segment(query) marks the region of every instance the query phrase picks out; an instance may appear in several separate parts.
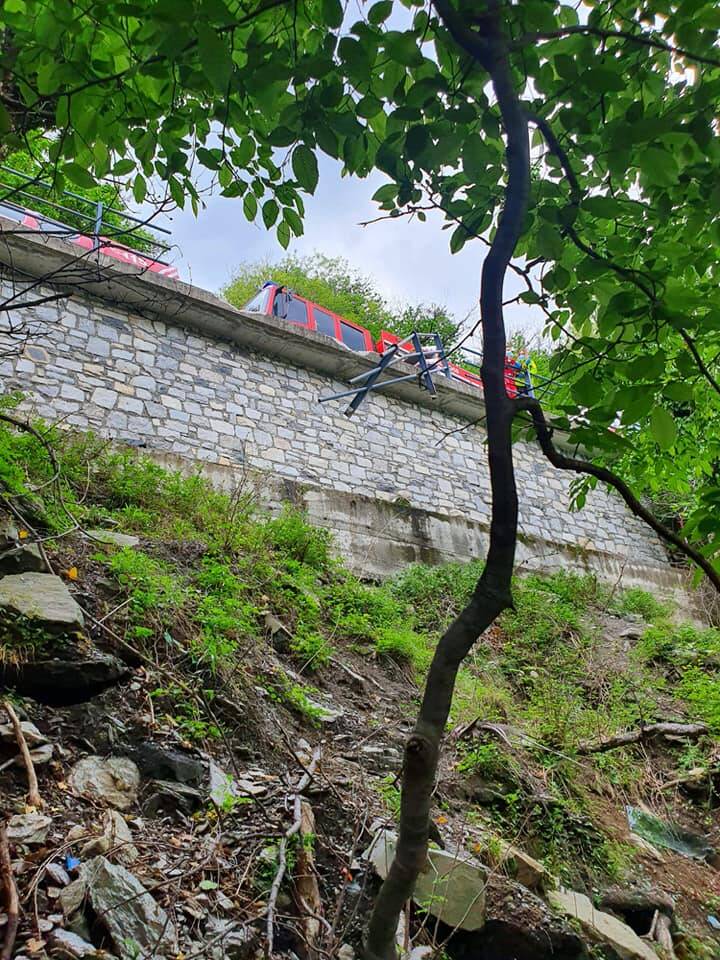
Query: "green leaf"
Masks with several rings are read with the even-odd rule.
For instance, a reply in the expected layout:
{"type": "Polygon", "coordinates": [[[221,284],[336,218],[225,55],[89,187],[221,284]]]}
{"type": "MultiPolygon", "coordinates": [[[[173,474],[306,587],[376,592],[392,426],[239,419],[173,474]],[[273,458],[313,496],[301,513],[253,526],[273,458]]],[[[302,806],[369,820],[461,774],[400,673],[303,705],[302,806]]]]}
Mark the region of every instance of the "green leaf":
{"type": "Polygon", "coordinates": [[[419,155],[431,142],[430,130],[425,126],[417,125],[410,128],[406,136],[405,148],[408,158],[413,159],[419,155]]]}
{"type": "Polygon", "coordinates": [[[468,233],[464,225],[459,225],[452,233],[450,241],[450,251],[452,255],[460,251],[469,238],[468,233]]]}
{"type": "Polygon", "coordinates": [[[218,889],[218,883],[207,879],[202,879],[198,885],[200,890],[205,891],[210,891],[218,889]]]}
{"type": "Polygon", "coordinates": [[[321,7],[323,17],[327,26],[331,29],[337,29],[342,25],[343,19],[343,7],[340,0],[322,0],[321,7]]]}
{"type": "Polygon", "coordinates": [[[314,193],[319,177],[317,161],[314,153],[304,144],[300,144],[294,150],[292,156],[292,167],[294,175],[301,186],[309,193],[314,193]]]}
{"type": "Polygon", "coordinates": [[[80,187],[87,188],[95,187],[96,183],[94,179],[87,169],[76,162],[72,162],[65,164],[62,168],[62,174],[66,177],[73,183],[80,187]]]}
{"type": "Polygon", "coordinates": [[[642,173],[650,183],[660,186],[670,186],[677,182],[679,175],[679,170],[677,161],[671,152],[662,148],[654,147],[648,147],[640,156],[640,167],[642,173]]]}
{"type": "Polygon", "coordinates": [[[277,237],[279,242],[284,249],[287,249],[291,238],[291,232],[288,224],[286,220],[282,220],[278,225],[277,230],[277,237]]]}
{"type": "Polygon", "coordinates": [[[667,409],[661,406],[655,405],[652,410],[650,418],[651,433],[662,450],[666,450],[670,449],[675,441],[677,434],[677,427],[674,419],[667,409]]]}
{"type": "Polygon", "coordinates": [[[229,83],[233,68],[232,58],[227,41],[223,39],[215,29],[200,22],[197,27],[198,41],[198,55],[204,72],[217,92],[227,94],[229,83]]]}
{"type": "Polygon", "coordinates": [[[367,16],[369,24],[378,25],[388,19],[392,11],[393,5],[392,0],[382,0],[374,4],[369,10],[367,16]]]}
{"type": "Polygon", "coordinates": [[[139,174],[135,177],[133,184],[133,196],[137,204],[141,204],[145,199],[147,192],[147,185],[143,176],[139,174]]]}
{"type": "Polygon", "coordinates": [[[369,119],[383,111],[383,104],[378,98],[371,95],[367,95],[360,100],[357,105],[357,112],[359,116],[369,119]]]}
{"type": "Polygon", "coordinates": [[[258,207],[257,200],[254,194],[248,191],[245,195],[243,203],[243,211],[245,216],[248,221],[253,221],[256,216],[258,207]]]}
{"type": "Polygon", "coordinates": [[[284,211],[283,216],[291,230],[296,236],[302,236],[304,230],[303,223],[299,215],[292,208],[288,207],[284,211]]]}
{"type": "Polygon", "coordinates": [[[112,173],[117,176],[123,176],[134,171],[136,168],[135,162],[129,158],[124,158],[113,164],[112,173]]]}
{"type": "Polygon", "coordinates": [[[624,67],[622,61],[617,60],[618,68],[614,70],[607,67],[596,67],[588,70],[582,75],[582,81],[591,89],[600,93],[612,92],[613,91],[617,92],[625,90],[627,85],[627,79],[624,75],[624,67]]]}
{"type": "Polygon", "coordinates": [[[263,222],[268,229],[272,227],[276,221],[279,213],[279,208],[277,202],[273,199],[269,199],[263,204],[262,213],[263,222]]]}
{"type": "Polygon", "coordinates": [[[624,205],[614,198],[607,196],[592,196],[582,200],[582,210],[595,217],[613,220],[623,215],[627,210],[627,205],[624,205]]]}

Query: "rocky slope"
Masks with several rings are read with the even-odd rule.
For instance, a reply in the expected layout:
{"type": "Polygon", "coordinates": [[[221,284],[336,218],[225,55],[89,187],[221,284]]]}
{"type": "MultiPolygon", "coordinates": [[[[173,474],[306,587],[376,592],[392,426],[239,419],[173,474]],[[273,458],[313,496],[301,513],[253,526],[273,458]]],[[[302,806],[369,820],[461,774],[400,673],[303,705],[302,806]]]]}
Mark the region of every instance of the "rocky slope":
{"type": "MultiPolygon", "coordinates": [[[[197,479],[167,474],[135,455],[110,452],[92,438],[51,438],[62,468],[58,479],[40,442],[8,429],[0,433],[5,501],[0,541],[0,666],[10,711],[0,718],[0,784],[9,858],[21,908],[13,956],[221,957],[359,957],[363,925],[392,849],[403,741],[413,722],[421,676],[438,635],[468,594],[476,568],[414,568],[385,586],[361,585],[333,557],[330,542],[291,510],[274,520],[255,515],[250,490],[222,497],[197,479]],[[28,775],[10,715],[15,712],[37,776],[39,797],[29,798],[28,775]]],[[[517,608],[484,636],[461,675],[437,793],[429,865],[398,934],[400,948],[415,955],[492,960],[667,957],[700,960],[720,956],[720,882],[715,851],[720,842],[717,804],[720,636],[713,630],[675,623],[673,611],[648,595],[605,590],[588,577],[526,577],[516,584],[517,608]]],[[[0,943],[14,922],[6,891],[0,943]]]]}

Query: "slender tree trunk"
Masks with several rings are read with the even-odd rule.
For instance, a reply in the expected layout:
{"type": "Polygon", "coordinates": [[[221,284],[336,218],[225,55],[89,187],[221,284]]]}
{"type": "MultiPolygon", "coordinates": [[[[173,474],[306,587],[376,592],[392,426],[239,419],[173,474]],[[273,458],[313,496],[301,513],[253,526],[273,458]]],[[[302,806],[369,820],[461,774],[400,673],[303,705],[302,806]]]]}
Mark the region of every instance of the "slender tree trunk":
{"type": "Polygon", "coordinates": [[[426,861],[430,810],[442,739],[448,719],[458,669],[478,638],[512,602],[511,585],[517,534],[518,505],[512,454],[511,431],[514,407],[505,390],[504,376],[506,343],[502,304],[504,277],[524,223],[529,193],[529,154],[528,125],[511,77],[498,3],[491,3],[486,17],[477,21],[478,31],[472,30],[446,0],[433,0],[442,21],[459,45],[489,73],[502,117],[506,139],[507,185],[498,228],[482,269],[480,306],[484,342],[482,372],[487,421],[488,453],[492,499],[490,542],[486,563],[471,600],[439,641],[428,675],[419,717],[405,748],[399,833],[396,855],[380,891],[368,927],[366,960],[396,960],[395,933],[399,916],[426,861]]]}

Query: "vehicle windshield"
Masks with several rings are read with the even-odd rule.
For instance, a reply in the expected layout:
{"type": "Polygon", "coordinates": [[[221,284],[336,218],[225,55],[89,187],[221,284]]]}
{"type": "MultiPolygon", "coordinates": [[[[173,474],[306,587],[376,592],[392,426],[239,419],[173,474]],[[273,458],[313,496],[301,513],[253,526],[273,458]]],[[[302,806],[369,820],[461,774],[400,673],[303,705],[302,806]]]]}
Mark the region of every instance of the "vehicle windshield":
{"type": "Polygon", "coordinates": [[[245,305],[243,309],[248,312],[265,313],[267,306],[268,298],[271,288],[268,286],[264,287],[245,305]]]}

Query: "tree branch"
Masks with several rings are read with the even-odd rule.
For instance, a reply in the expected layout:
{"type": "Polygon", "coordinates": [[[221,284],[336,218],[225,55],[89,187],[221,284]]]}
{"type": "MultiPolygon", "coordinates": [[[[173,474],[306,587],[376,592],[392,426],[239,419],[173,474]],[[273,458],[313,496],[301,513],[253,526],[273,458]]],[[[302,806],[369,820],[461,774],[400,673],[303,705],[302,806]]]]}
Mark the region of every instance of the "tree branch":
{"type": "Polygon", "coordinates": [[[18,893],[13,874],[6,823],[0,825],[0,878],[5,891],[5,901],[7,920],[3,946],[0,952],[0,960],[11,960],[19,923],[20,910],[18,893]]]}
{"type": "Polygon", "coordinates": [[[684,48],[674,46],[662,40],[640,34],[634,34],[627,31],[608,30],[586,24],[576,24],[550,31],[522,35],[511,43],[511,50],[519,49],[536,43],[537,41],[559,39],[567,36],[579,34],[592,35],[604,40],[617,39],[629,40],[640,45],[670,53],[674,55],[686,58],[705,65],[720,67],[720,59],[709,57],[694,53],[684,48]]]}
{"type": "Polygon", "coordinates": [[[717,591],[720,592],[720,575],[711,562],[685,540],[660,522],[640,501],[621,478],[608,469],[580,459],[562,454],[555,446],[552,439],[552,429],[547,422],[540,403],[535,398],[519,397],[512,401],[517,412],[526,411],[530,413],[540,447],[547,458],[557,468],[591,476],[612,487],[619,493],[633,514],[642,520],[649,526],[663,539],[674,546],[704,572],[717,591]]]}
{"type": "Polygon", "coordinates": [[[720,385],[712,374],[702,358],[692,337],[683,329],[679,329],[678,332],[688,347],[698,367],[703,375],[714,390],[720,395],[720,385]]]}

